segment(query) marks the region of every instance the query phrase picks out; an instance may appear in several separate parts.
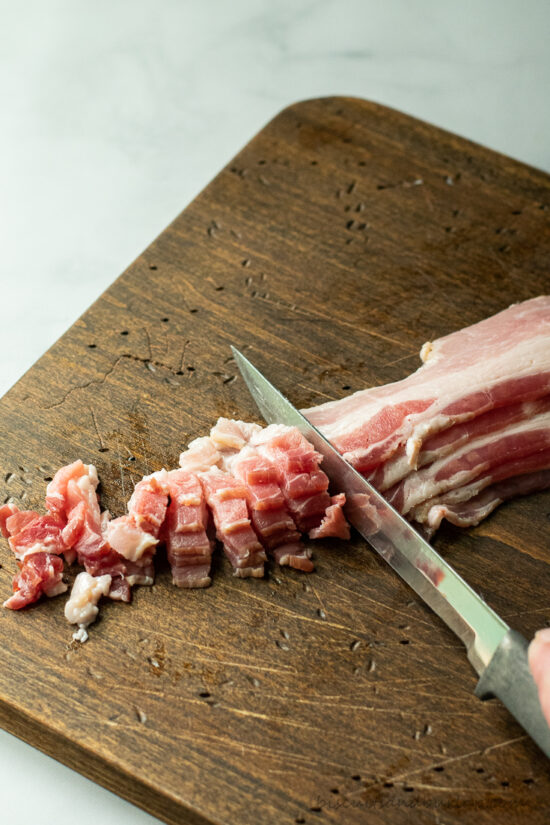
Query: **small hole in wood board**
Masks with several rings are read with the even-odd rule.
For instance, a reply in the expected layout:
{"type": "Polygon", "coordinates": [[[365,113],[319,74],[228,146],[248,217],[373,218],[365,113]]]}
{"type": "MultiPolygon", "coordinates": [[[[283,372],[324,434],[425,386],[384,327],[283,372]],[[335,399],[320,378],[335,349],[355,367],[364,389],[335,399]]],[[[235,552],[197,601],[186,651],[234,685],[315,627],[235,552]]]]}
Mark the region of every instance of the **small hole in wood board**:
{"type": "Polygon", "coordinates": [[[432,769],[436,772],[443,772],[444,770],[444,766],[440,765],[436,766],[432,769]]]}
{"type": "Polygon", "coordinates": [[[352,388],[351,387],[350,385],[342,385],[342,389],[344,390],[348,390],[352,388]]]}
{"type": "Polygon", "coordinates": [[[392,788],[394,787],[394,783],[392,782],[385,782],[383,786],[383,787],[388,788],[392,788]]]}
{"type": "Polygon", "coordinates": [[[501,786],[506,788],[510,786],[508,785],[511,784],[507,781],[505,780],[501,782],[501,786]]]}
{"type": "Polygon", "coordinates": [[[204,692],[200,692],[199,695],[202,698],[210,698],[210,694],[211,695],[208,691],[202,691],[204,692]]]}
{"type": "Polygon", "coordinates": [[[88,344],[88,348],[93,349],[97,347],[98,346],[94,343],[90,343],[92,344],[88,344]]]}
{"type": "Polygon", "coordinates": [[[51,482],[53,480],[51,476],[46,476],[45,478],[44,476],[44,481],[49,482],[51,482]]]}
{"type": "Polygon", "coordinates": [[[105,447],[102,447],[98,448],[98,450],[99,452],[104,453],[109,451],[109,448],[105,447]]]}
{"type": "Polygon", "coordinates": [[[129,332],[128,330],[124,330],[120,332],[120,335],[125,336],[126,336],[130,333],[129,332]]]}
{"type": "Polygon", "coordinates": [[[314,160],[312,160],[311,162],[310,160],[310,165],[314,166],[318,165],[318,161],[314,160]]]}
{"type": "Polygon", "coordinates": [[[330,791],[333,794],[339,794],[339,789],[337,788],[331,788],[330,791]]]}
{"type": "Polygon", "coordinates": [[[195,308],[190,310],[190,313],[194,314],[198,312],[198,309],[195,308]]]}
{"type": "Polygon", "coordinates": [[[410,786],[404,786],[403,789],[406,792],[412,792],[414,791],[414,787],[410,786]]]}
{"type": "Polygon", "coordinates": [[[215,287],[216,291],[222,291],[224,290],[224,286],[223,285],[215,287]]]}
{"type": "Polygon", "coordinates": [[[169,318],[167,317],[165,317],[161,319],[162,323],[167,323],[169,322],[169,318]]]}
{"type": "Polygon", "coordinates": [[[527,785],[535,784],[534,783],[534,779],[532,778],[525,778],[527,779],[523,779],[523,783],[527,785]]]}
{"type": "Polygon", "coordinates": [[[398,642],[402,645],[408,645],[410,643],[408,639],[403,639],[398,642]]]}
{"type": "Polygon", "coordinates": [[[297,817],[295,820],[296,825],[304,825],[304,824],[306,821],[304,817],[297,817]]]}
{"type": "Polygon", "coordinates": [[[150,265],[149,268],[150,270],[154,270],[153,271],[158,269],[157,265],[150,265]]]}
{"type": "Polygon", "coordinates": [[[313,806],[308,809],[312,812],[318,813],[322,812],[322,808],[318,806],[313,806]]]}
{"type": "Polygon", "coordinates": [[[361,780],[361,776],[358,774],[354,774],[356,775],[352,775],[351,778],[354,781],[359,781],[361,780]]]}
{"type": "Polygon", "coordinates": [[[193,372],[195,371],[195,367],[193,366],[188,366],[186,371],[193,372]]]}

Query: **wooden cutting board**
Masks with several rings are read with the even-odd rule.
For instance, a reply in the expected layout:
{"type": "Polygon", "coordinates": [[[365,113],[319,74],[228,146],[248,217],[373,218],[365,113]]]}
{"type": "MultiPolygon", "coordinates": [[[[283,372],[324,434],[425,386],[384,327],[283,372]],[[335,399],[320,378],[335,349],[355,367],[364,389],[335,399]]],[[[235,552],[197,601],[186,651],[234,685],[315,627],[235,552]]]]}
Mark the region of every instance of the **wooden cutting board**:
{"type": "MultiPolygon", "coordinates": [[[[79,458],[96,464],[102,481],[102,505],[120,515],[135,483],[145,473],[176,465],[181,447],[210,428],[219,415],[259,419],[230,355],[229,344],[237,345],[300,407],[401,378],[417,367],[421,343],[493,314],[510,304],[548,291],[550,178],[545,174],[394,111],[359,99],[331,98],[298,103],[276,117],[1,400],[1,495],[25,507],[42,507],[46,483],[58,467],[79,458]]],[[[440,823],[547,823],[550,793],[548,762],[498,701],[482,703],[472,695],[476,680],[458,640],[360,539],[347,543],[328,541],[315,544],[316,573],[309,576],[272,566],[265,580],[238,580],[218,555],[211,589],[189,592],[174,589],[164,560],[153,588],[136,589],[132,605],[105,604],[85,646],[74,643],[63,615],[64,597],[47,601],[19,614],[0,610],[3,662],[0,674],[0,721],[6,729],[169,823],[440,823]]],[[[474,530],[442,529],[435,545],[505,619],[527,636],[550,621],[550,500],[544,493],[507,504],[474,530]]],[[[5,541],[1,542],[0,586],[6,598],[16,566],[5,541]]]]}

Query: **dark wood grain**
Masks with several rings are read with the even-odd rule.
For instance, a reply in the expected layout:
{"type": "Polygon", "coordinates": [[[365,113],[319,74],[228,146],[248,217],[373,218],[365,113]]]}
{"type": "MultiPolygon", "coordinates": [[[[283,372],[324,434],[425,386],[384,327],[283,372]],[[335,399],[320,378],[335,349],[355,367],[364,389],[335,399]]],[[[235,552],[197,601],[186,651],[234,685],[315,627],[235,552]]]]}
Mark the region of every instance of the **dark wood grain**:
{"type": "MultiPolygon", "coordinates": [[[[299,407],[339,397],[362,387],[399,379],[416,367],[421,343],[548,290],[550,189],[547,175],[386,108],[358,99],[309,100],[282,111],[0,401],[1,494],[24,506],[41,507],[47,479],[57,467],[78,457],[99,467],[104,507],[121,514],[134,482],[150,471],[175,465],[181,448],[223,415],[259,420],[229,353],[230,343],[244,350],[299,407]]],[[[61,597],[19,614],[0,611],[3,663],[0,673],[0,721],[9,730],[170,823],[469,823],[546,823],[550,813],[548,763],[500,704],[474,698],[475,676],[457,639],[362,542],[327,542],[316,544],[314,576],[273,568],[265,580],[235,580],[224,559],[217,560],[211,589],[185,593],[174,588],[164,561],[153,588],[137,590],[132,605],[106,604],[87,645],[73,644],[61,597]]],[[[527,635],[550,621],[550,528],[547,494],[509,503],[472,531],[443,529],[435,545],[510,623],[527,635]]],[[[0,586],[7,597],[16,564],[2,541],[0,586]]]]}

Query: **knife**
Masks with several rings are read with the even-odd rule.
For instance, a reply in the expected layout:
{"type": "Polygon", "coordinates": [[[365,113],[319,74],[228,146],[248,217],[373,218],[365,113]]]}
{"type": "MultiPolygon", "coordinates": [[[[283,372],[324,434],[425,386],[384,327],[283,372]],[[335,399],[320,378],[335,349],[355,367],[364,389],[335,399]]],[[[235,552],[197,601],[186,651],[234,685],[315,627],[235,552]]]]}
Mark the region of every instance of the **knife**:
{"type": "Polygon", "coordinates": [[[458,636],[465,645],[469,661],[480,677],[474,693],[483,700],[498,697],[546,755],[550,757],[550,729],[542,713],[537,689],[528,665],[527,654],[528,643],[522,635],[510,628],[409,523],[353,468],[318,430],[237,349],[231,347],[234,358],[245,382],[264,419],[269,423],[277,423],[296,427],[323,457],[322,466],[337,491],[346,493],[346,515],[353,526],[379,554],[458,636]]]}

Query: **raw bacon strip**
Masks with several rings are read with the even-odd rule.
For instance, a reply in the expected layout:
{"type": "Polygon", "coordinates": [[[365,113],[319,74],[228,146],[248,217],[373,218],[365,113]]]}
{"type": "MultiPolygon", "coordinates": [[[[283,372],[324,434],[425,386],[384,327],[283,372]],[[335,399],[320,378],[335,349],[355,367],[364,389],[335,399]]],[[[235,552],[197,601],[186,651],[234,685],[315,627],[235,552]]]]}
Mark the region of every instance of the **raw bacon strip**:
{"type": "Polygon", "coordinates": [[[211,583],[210,572],[212,545],[207,535],[208,514],[204,492],[197,475],[182,469],[169,472],[167,478],[170,500],[163,535],[166,545],[168,560],[171,566],[173,582],[178,587],[206,587],[211,583]]]}
{"type": "Polygon", "coordinates": [[[549,469],[550,465],[550,449],[538,451],[528,456],[505,461],[483,473],[472,482],[451,490],[441,496],[437,496],[422,503],[411,510],[408,517],[418,523],[426,524],[435,529],[439,527],[441,519],[436,516],[437,508],[450,506],[451,510],[456,505],[461,505],[475,497],[486,488],[504,480],[549,469]]]}
{"type": "Polygon", "coordinates": [[[26,555],[23,562],[19,562],[20,570],[13,580],[13,586],[14,594],[2,605],[7,608],[17,610],[37,601],[42,594],[52,597],[66,591],[68,586],[62,581],[63,569],[63,561],[58,555],[42,552],[26,555]]]}
{"type": "Polygon", "coordinates": [[[198,475],[205,494],[206,500],[213,514],[217,537],[223,544],[224,551],[232,564],[235,574],[240,577],[263,577],[264,570],[265,553],[251,525],[248,513],[246,487],[236,479],[226,473],[214,469],[198,475]]]}
{"type": "Polygon", "coordinates": [[[367,473],[392,457],[401,445],[405,445],[407,458],[411,467],[415,466],[424,441],[431,435],[458,423],[511,403],[534,400],[550,393],[550,296],[541,296],[509,308],[479,323],[424,345],[421,352],[422,366],[414,373],[400,382],[361,391],[339,401],[332,402],[304,411],[308,418],[359,471],[367,473]]]}
{"type": "Polygon", "coordinates": [[[544,490],[550,488],[550,468],[512,477],[491,485],[478,494],[471,496],[466,495],[465,499],[461,502],[458,498],[431,507],[424,523],[431,535],[438,529],[443,519],[459,527],[468,527],[477,525],[502,503],[512,498],[544,490]]]}
{"type": "Polygon", "coordinates": [[[550,447],[550,413],[544,413],[529,421],[523,421],[497,434],[490,434],[465,445],[454,453],[409,476],[385,494],[391,504],[402,513],[406,514],[414,507],[424,501],[447,491],[464,485],[507,460],[519,460],[550,447]]]}
{"type": "MultiPolygon", "coordinates": [[[[494,432],[499,432],[512,425],[523,421],[527,421],[542,413],[550,411],[550,397],[546,396],[538,400],[513,404],[487,412],[461,424],[457,424],[426,439],[418,456],[417,469],[424,467],[450,454],[472,440],[494,432]]],[[[406,453],[405,447],[400,447],[392,458],[367,475],[368,480],[382,493],[407,476],[412,471],[406,453]]]]}

